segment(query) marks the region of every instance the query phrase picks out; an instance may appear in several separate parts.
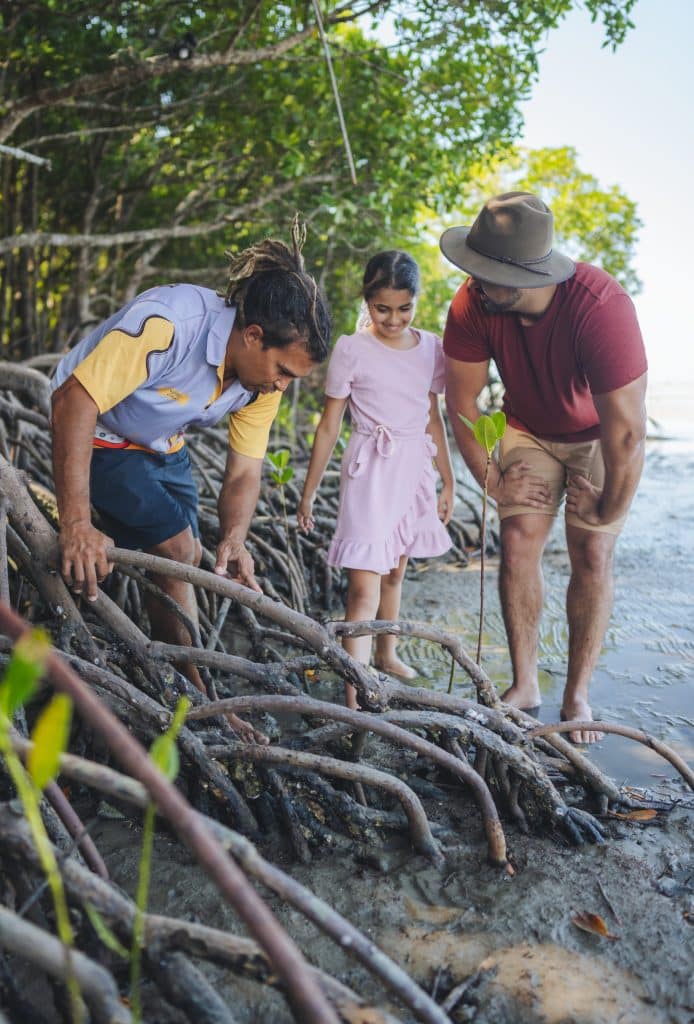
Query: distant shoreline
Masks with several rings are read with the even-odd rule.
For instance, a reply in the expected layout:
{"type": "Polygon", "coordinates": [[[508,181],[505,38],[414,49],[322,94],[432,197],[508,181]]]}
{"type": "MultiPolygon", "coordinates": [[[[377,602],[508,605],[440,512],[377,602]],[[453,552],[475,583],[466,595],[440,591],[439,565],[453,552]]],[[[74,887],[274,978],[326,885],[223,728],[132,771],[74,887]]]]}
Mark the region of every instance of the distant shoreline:
{"type": "Polygon", "coordinates": [[[694,440],[694,381],[680,379],[667,382],[658,380],[649,383],[646,399],[646,406],[649,419],[648,439],[659,440],[694,440]]]}

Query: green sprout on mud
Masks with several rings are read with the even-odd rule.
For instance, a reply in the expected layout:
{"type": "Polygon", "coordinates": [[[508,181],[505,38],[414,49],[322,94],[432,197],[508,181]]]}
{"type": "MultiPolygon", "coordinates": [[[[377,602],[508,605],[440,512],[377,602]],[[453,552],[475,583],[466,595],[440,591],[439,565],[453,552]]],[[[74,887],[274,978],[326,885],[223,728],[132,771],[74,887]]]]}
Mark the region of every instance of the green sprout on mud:
{"type": "Polygon", "coordinates": [[[294,469],[288,464],[292,453],[286,448],[281,448],[276,451],[267,453],[267,457],[273,467],[270,476],[274,484],[278,487],[282,506],[287,546],[287,559],[289,564],[289,557],[290,536],[285,491],[285,485],[291,481],[294,476],[294,469]]]}
{"type": "Polygon", "coordinates": [[[72,1022],[82,1024],[85,1018],[85,1011],[72,960],[74,938],[62,880],[52,846],[45,829],[40,810],[42,792],[57,776],[61,757],[67,746],[73,705],[66,695],[56,694],[39,717],[31,737],[33,745],[28,756],[26,770],[14,749],[11,736],[13,715],[33,696],[44,673],[51,642],[45,631],[35,630],[23,635],[17,642],[0,687],[0,749],[32,833],[34,844],[53,899],[58,934],[65,951],[67,984],[72,1022]]]}
{"type": "MultiPolygon", "coordinates": [[[[486,528],[488,497],[488,477],[494,451],[498,442],[503,438],[506,428],[506,415],[501,411],[496,411],[490,415],[483,414],[473,423],[459,412],[458,416],[472,432],[479,445],[487,452],[487,458],[483,482],[483,499],[480,553],[481,558],[480,567],[480,610],[478,640],[476,658],[477,665],[481,664],[481,648],[483,631],[484,609],[484,584],[486,541],[486,528]]],[[[449,693],[451,688],[449,683],[449,693]]]]}
{"type": "MultiPolygon", "coordinates": [[[[149,802],[146,808],[136,901],[136,909],[133,927],[132,942],[130,957],[130,1000],[134,1024],[141,1024],[142,1012],[140,988],[141,956],[145,937],[144,932],[145,916],[148,902],[155,827],[156,808],[154,802],[149,802]]],[[[170,782],[174,782],[179,772],[180,764],[176,741],[192,702],[185,697],[180,697],[168,729],[155,739],[150,749],[150,758],[161,772],[170,782]]]]}
{"type": "Polygon", "coordinates": [[[288,448],[282,448],[273,453],[268,452],[267,457],[274,469],[272,470],[270,475],[273,482],[279,489],[285,525],[285,529],[288,545],[289,543],[289,532],[287,511],[284,486],[293,479],[294,474],[294,470],[289,464],[291,454],[288,448]]]}

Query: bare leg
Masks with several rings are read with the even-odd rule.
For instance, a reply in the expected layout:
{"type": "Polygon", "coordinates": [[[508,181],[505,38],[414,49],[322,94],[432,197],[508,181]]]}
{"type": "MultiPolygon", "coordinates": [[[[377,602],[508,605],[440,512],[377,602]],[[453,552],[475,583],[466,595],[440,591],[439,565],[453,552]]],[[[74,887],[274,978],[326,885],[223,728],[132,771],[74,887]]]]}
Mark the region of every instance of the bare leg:
{"type": "Polygon", "coordinates": [[[533,708],[541,703],[537,667],[538,629],[543,605],[544,589],[541,560],[547,538],[553,523],[552,517],[540,514],[527,513],[509,517],[501,522],[501,556],[499,574],[499,590],[504,621],[506,629],[513,672],[513,685],[501,696],[503,700],[518,708],[533,708]]]}
{"type": "MultiPolygon", "coordinates": [[[[396,621],[399,617],[403,581],[408,560],[406,556],[402,556],[397,567],[388,574],[381,577],[381,590],[380,603],[375,616],[379,619],[396,621]]],[[[375,645],[374,666],[387,673],[407,679],[415,678],[417,672],[399,658],[396,651],[397,638],[393,635],[381,635],[376,638],[375,645]]]]}
{"type": "MultiPolygon", "coordinates": [[[[345,617],[345,621],[371,620],[375,618],[379,603],[382,577],[377,573],[365,570],[350,569],[345,617]]],[[[343,637],[343,648],[357,660],[368,665],[370,660],[372,636],[350,638],[343,637]]],[[[348,708],[354,709],[358,707],[356,690],[351,684],[345,683],[345,701],[348,708]]]]}
{"type": "MultiPolygon", "coordinates": [[[[567,525],[567,542],[571,565],[571,576],[567,592],[566,608],[569,631],[569,654],[567,680],[562,703],[561,715],[564,720],[577,719],[591,720],[593,716],[587,699],[591,677],[600,652],[612,607],[614,591],[613,562],[616,536],[567,525]]],[[[604,738],[602,733],[586,730],[568,734],[575,743],[591,743],[604,738]]]]}
{"type": "MultiPolygon", "coordinates": [[[[150,621],[152,638],[175,645],[188,646],[192,645],[192,637],[177,615],[152,594],[145,594],[145,601],[150,621]]],[[[202,550],[199,542],[188,526],[184,531],[165,541],[148,549],[149,553],[194,566],[199,565],[202,550]]],[[[152,573],[151,578],[155,584],[178,604],[192,622],[198,624],[198,611],[194,588],[184,581],[152,573]]],[[[268,738],[232,712],[225,715],[234,730],[247,742],[268,743],[268,738]]],[[[180,661],[176,667],[198,690],[206,695],[206,689],[196,665],[180,661]]]]}

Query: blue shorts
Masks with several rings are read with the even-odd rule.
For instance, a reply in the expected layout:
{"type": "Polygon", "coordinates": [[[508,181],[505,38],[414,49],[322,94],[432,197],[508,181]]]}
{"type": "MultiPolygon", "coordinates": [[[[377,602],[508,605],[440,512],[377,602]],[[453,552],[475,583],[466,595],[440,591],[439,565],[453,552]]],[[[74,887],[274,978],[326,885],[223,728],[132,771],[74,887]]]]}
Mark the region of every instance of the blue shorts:
{"type": "Polygon", "coordinates": [[[90,476],[90,495],[92,504],[100,513],[105,531],[111,535],[118,547],[147,550],[171,538],[190,526],[195,537],[199,536],[197,516],[198,499],[197,488],[192,474],[190,457],[185,447],[177,452],[167,455],[136,450],[93,449],[90,476]]]}

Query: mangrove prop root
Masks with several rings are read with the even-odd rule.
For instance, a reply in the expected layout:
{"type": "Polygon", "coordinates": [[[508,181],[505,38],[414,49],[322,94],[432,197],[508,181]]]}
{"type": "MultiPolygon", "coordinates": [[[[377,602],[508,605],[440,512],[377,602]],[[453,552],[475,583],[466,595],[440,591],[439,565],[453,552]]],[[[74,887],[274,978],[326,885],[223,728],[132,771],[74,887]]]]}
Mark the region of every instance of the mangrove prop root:
{"type": "MultiPolygon", "coordinates": [[[[298,1019],[311,1024],[337,1024],[337,1018],[310,974],[301,954],[241,872],[225,854],[201,822],[196,813],[173,785],[168,782],[122,724],[113,717],[76,674],[70,671],[53,653],[49,658],[49,677],[56,688],[70,696],[79,712],[104,738],[119,761],[146,786],[161,813],[167,817],[180,837],[240,915],[268,954],[285,982],[289,1000],[298,1019]]],[[[0,629],[15,640],[26,631],[26,625],[9,608],[0,605],[0,629]]]]}
{"type": "MultiPolygon", "coordinates": [[[[404,1003],[424,1024],[451,1024],[435,1002],[420,988],[412,978],[344,917],[300,883],[264,859],[250,840],[212,819],[199,815],[202,822],[248,874],[302,913],[344,950],[356,958],[404,1003]]],[[[145,808],[149,800],[147,792],[141,783],[112,769],[69,754],[63,754],[60,760],[61,773],[85,785],[97,789],[113,798],[145,808]]],[[[103,891],[103,881],[83,868],[79,868],[83,884],[103,891]]],[[[15,741],[21,752],[29,747],[29,742],[17,737],[15,741]]],[[[62,870],[77,870],[74,860],[70,859],[62,870]]],[[[0,808],[0,827],[4,820],[0,808]]],[[[0,833],[11,831],[5,826],[0,833]]]]}
{"type": "Polygon", "coordinates": [[[55,782],[50,782],[45,788],[44,793],[72,837],[89,867],[102,878],[108,879],[108,870],[99,852],[76,812],[63,792],[55,782]]]}
{"type": "MultiPolygon", "coordinates": [[[[305,617],[239,585],[206,572],[138,553],[114,551],[114,556],[124,562],[136,560],[140,568],[148,567],[162,573],[187,578],[199,586],[206,586],[224,597],[235,600],[296,633],[298,627],[305,643],[357,686],[367,705],[372,701],[378,706],[401,702],[435,705],[471,718],[484,715],[492,728],[496,728],[513,744],[522,733],[500,708],[498,699],[486,676],[471,660],[456,637],[450,637],[438,630],[411,623],[348,624],[352,632],[358,628],[410,633],[444,644],[471,675],[486,706],[482,707],[458,697],[411,689],[382,676],[376,679],[346,655],[327,630],[305,617]],[[494,701],[497,707],[488,706],[494,701]]],[[[582,769],[582,775],[589,778],[592,789],[599,794],[607,793],[612,801],[619,800],[622,794],[585,759],[566,744],[565,756],[582,769]]],[[[140,647],[147,640],[140,635],[136,638],[140,647]]],[[[277,688],[287,692],[289,687],[285,685],[277,688]]],[[[194,651],[188,656],[192,659],[199,653],[194,651]]],[[[562,743],[557,736],[552,742],[562,743]]]]}
{"type": "Polygon", "coordinates": [[[207,747],[207,754],[218,758],[231,757],[267,764],[294,766],[351,781],[357,781],[392,794],[399,800],[409,821],[413,845],[439,867],[443,865],[444,859],[432,835],[425,812],[417,796],[404,782],[390,774],[359,764],[348,763],[331,757],[314,755],[281,748],[235,743],[230,743],[225,746],[207,747]]]}
{"type": "MultiPolygon", "coordinates": [[[[281,983],[267,957],[256,942],[215,928],[162,915],[145,914],[145,942],[147,948],[155,944],[161,950],[180,951],[192,956],[216,962],[258,982],[281,987],[281,983]]],[[[94,907],[123,942],[130,944],[136,911],[135,904],[115,886],[95,876],[72,858],[59,862],[65,885],[71,898],[85,907],[94,907]]],[[[10,810],[9,805],[0,805],[0,845],[29,862],[37,873],[40,865],[27,824],[10,810]]],[[[122,796],[121,785],[132,796],[131,790],[137,794],[137,805],[145,808],[147,801],[146,791],[139,783],[102,766],[77,758],[76,776],[93,783],[92,773],[106,775],[105,791],[112,796],[122,796]]],[[[310,968],[327,997],[344,1015],[344,1011],[354,1012],[363,1002],[355,993],[332,977],[316,968],[310,968]]],[[[30,745],[23,741],[23,752],[30,745]]]]}
{"type": "Polygon", "coordinates": [[[147,945],[145,956],[150,974],[154,979],[167,1001],[185,1013],[189,1020],[195,1024],[238,1024],[238,1018],[201,971],[181,952],[166,950],[155,940],[147,945]]]}
{"type": "Polygon", "coordinates": [[[241,711],[254,709],[295,711],[302,714],[318,716],[344,722],[360,730],[367,729],[405,747],[412,749],[452,772],[470,787],[482,813],[490,862],[499,866],[506,865],[506,842],[495,805],[485,783],[466,762],[462,762],[446,751],[384,720],[382,716],[372,715],[307,698],[275,696],[247,697],[243,696],[220,701],[216,706],[202,706],[189,711],[188,718],[192,720],[203,718],[215,713],[215,709],[241,711]]]}
{"type": "Polygon", "coordinates": [[[686,763],[674,750],[664,743],[641,731],[620,724],[598,721],[572,720],[551,724],[545,724],[530,731],[527,735],[530,739],[541,736],[548,736],[554,733],[560,733],[574,731],[599,731],[623,736],[645,745],[652,749],[671,764],[679,773],[690,788],[694,790],[694,773],[686,763]]]}
{"type": "MultiPolygon", "coordinates": [[[[6,909],[0,906],[0,945],[6,950],[26,959],[38,966],[53,977],[66,982],[68,975],[68,966],[63,945],[58,939],[6,909]]],[[[81,953],[73,950],[71,954],[72,968],[81,992],[94,1014],[95,1020],[104,1024],[132,1024],[132,1016],[120,1000],[116,985],[108,971],[81,953]]]]}

